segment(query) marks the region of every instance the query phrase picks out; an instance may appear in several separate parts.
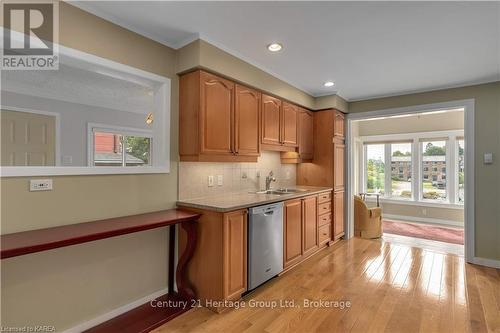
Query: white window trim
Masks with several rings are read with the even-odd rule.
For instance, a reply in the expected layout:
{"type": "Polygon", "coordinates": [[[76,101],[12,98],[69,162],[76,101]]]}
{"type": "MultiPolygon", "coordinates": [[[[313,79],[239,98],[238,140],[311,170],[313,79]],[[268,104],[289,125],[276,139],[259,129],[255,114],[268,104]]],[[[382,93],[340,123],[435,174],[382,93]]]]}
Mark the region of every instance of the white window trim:
{"type": "Polygon", "coordinates": [[[380,201],[404,204],[412,204],[433,207],[444,207],[462,209],[465,205],[458,203],[458,176],[457,172],[458,154],[458,142],[457,137],[464,137],[464,130],[450,130],[446,131],[422,132],[384,135],[362,136],[360,137],[363,147],[362,169],[360,173],[363,177],[359,185],[359,192],[366,192],[367,168],[366,170],[367,149],[367,145],[371,143],[376,144],[384,144],[384,160],[385,166],[384,175],[385,179],[384,188],[384,195],[380,197],[380,201]],[[446,201],[437,200],[423,199],[423,165],[422,160],[423,156],[421,140],[429,140],[447,137],[446,144],[446,201]],[[398,198],[392,197],[391,143],[395,143],[409,140],[412,142],[412,177],[411,179],[412,195],[410,199],[398,198]]]}
{"type": "MultiPolygon", "coordinates": [[[[155,146],[153,138],[153,131],[149,130],[127,127],[123,127],[98,123],[87,123],[87,165],[90,167],[96,167],[94,164],[94,132],[100,132],[116,134],[127,136],[136,136],[145,137],[150,139],[150,160],[149,165],[145,166],[134,166],[133,168],[137,168],[148,169],[154,166],[155,152],[154,148],[155,146]]],[[[124,144],[122,153],[123,161],[125,161],[126,151],[126,147],[124,144]]],[[[121,168],[131,168],[124,165],[122,165],[121,168]]],[[[113,166],[113,168],[120,168],[120,166],[113,166]]],[[[102,165],[97,167],[102,168],[102,165]]]]}

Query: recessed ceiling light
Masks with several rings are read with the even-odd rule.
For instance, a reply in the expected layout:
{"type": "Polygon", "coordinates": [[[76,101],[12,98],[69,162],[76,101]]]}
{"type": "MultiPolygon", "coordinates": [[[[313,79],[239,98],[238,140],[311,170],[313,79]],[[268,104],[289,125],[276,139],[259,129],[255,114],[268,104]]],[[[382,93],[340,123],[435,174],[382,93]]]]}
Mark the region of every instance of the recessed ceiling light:
{"type": "Polygon", "coordinates": [[[272,43],[267,46],[268,50],[272,52],[277,52],[281,50],[283,46],[279,43],[272,43]]]}
{"type": "Polygon", "coordinates": [[[330,81],[328,81],[324,83],[324,86],[327,87],[331,87],[335,85],[334,82],[330,81]]]}

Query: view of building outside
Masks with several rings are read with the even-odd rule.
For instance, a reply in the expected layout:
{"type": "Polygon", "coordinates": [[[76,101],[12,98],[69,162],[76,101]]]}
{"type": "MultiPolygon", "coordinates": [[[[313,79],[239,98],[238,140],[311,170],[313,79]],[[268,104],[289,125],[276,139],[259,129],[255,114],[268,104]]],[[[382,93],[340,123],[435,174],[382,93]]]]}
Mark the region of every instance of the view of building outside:
{"type": "Polygon", "coordinates": [[[391,183],[392,197],[401,198],[412,198],[412,162],[411,164],[412,147],[412,143],[393,143],[391,146],[391,183]]]}
{"type": "Polygon", "coordinates": [[[384,194],[385,174],[385,157],[384,144],[370,144],[366,146],[366,193],[377,193],[384,194]]]}
{"type": "Polygon", "coordinates": [[[461,140],[457,140],[458,144],[458,168],[457,166],[458,174],[458,203],[463,204],[465,199],[464,194],[465,193],[464,188],[464,182],[465,176],[464,172],[465,170],[464,165],[465,167],[464,152],[464,139],[459,139],[461,140]]]}
{"type": "Polygon", "coordinates": [[[93,164],[96,166],[141,166],[150,165],[151,139],[147,137],[134,136],[130,135],[127,136],[119,134],[102,132],[94,132],[94,159],[93,164]],[[123,156],[123,152],[125,149],[125,156],[123,156]]]}
{"type": "Polygon", "coordinates": [[[446,188],[446,141],[425,141],[421,143],[423,155],[422,162],[422,189],[423,199],[428,199],[444,201],[447,201],[446,188]]]}

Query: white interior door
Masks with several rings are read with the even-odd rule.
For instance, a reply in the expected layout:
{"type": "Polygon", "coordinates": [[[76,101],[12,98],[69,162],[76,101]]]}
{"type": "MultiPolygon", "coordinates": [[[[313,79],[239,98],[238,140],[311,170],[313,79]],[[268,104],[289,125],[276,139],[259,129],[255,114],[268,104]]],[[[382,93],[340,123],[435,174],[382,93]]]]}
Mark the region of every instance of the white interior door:
{"type": "Polygon", "coordinates": [[[45,115],[35,113],[1,110],[0,118],[1,126],[1,166],[55,166],[56,139],[55,135],[56,121],[55,116],[45,115]]]}

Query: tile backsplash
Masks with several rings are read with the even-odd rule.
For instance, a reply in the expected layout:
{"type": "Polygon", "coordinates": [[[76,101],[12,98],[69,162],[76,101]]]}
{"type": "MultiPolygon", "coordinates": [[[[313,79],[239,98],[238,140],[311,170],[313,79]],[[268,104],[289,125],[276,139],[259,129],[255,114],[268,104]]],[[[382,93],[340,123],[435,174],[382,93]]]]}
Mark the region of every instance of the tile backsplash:
{"type": "Polygon", "coordinates": [[[296,164],[281,164],[280,153],[276,152],[262,151],[257,163],[219,163],[197,162],[179,162],[179,199],[190,199],[215,195],[265,189],[265,179],[268,174],[272,170],[277,181],[270,184],[273,188],[294,186],[296,183],[296,164]],[[214,186],[208,187],[208,176],[214,176],[214,186]],[[219,175],[223,176],[223,182],[221,186],[216,183],[219,175]]]}

